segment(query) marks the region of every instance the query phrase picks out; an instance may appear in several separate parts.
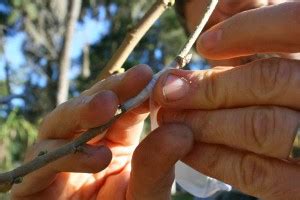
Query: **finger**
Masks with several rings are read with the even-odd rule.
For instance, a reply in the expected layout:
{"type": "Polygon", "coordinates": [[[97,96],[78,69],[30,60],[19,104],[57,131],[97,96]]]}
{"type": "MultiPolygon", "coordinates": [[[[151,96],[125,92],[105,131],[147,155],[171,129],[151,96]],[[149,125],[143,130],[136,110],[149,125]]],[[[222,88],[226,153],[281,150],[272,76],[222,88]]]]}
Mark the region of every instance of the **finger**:
{"type": "Polygon", "coordinates": [[[234,15],[243,11],[244,11],[269,5],[269,4],[268,0],[245,0],[241,1],[233,0],[223,0],[219,2],[214,14],[212,18],[207,25],[208,29],[209,28],[216,24],[225,20],[234,15]]]}
{"type": "MultiPolygon", "coordinates": [[[[132,146],[131,150],[133,151],[137,144],[139,143],[141,134],[143,130],[144,125],[144,121],[147,117],[149,114],[149,102],[147,101],[141,105],[133,110],[129,111],[119,118],[108,130],[105,136],[106,144],[111,147],[112,146],[116,144],[119,145],[124,146],[128,146],[126,147],[132,146]]],[[[87,143],[92,144],[102,144],[103,134],[100,134],[87,143]]]]}
{"type": "MultiPolygon", "coordinates": [[[[105,138],[109,141],[113,141],[113,143],[119,144],[124,146],[128,146],[132,145],[136,146],[139,142],[141,134],[143,129],[144,123],[144,121],[147,117],[149,113],[149,102],[147,101],[143,103],[143,104],[136,108],[128,112],[123,116],[116,122],[110,128],[105,138]]],[[[144,79],[144,82],[139,89],[140,90],[132,90],[127,93],[131,93],[131,97],[137,95],[147,84],[150,80],[151,76],[151,71],[149,71],[149,77],[146,79],[144,79]]],[[[129,76],[128,79],[132,81],[132,80],[137,80],[136,76],[129,76]]],[[[132,87],[136,83],[132,82],[132,87]]],[[[131,87],[129,84],[128,87],[131,87]]]]}
{"type": "Polygon", "coordinates": [[[115,93],[108,91],[103,91],[91,96],[83,96],[67,102],[62,104],[58,107],[46,117],[41,125],[40,129],[39,138],[42,139],[61,139],[72,138],[77,134],[82,132],[90,128],[103,124],[111,119],[115,114],[118,107],[119,101],[115,93]]]}
{"type": "Polygon", "coordinates": [[[145,199],[143,200],[152,199],[169,199],[171,187],[174,179],[174,164],[184,156],[191,150],[193,143],[193,137],[191,131],[183,125],[167,125],[157,129],[146,138],[138,147],[135,151],[133,156],[130,180],[127,192],[127,199],[145,199]]]}
{"type": "Polygon", "coordinates": [[[300,62],[295,60],[291,60],[275,58],[256,61],[236,68],[221,67],[202,71],[194,71],[172,70],[164,74],[157,83],[154,92],[154,98],[159,104],[169,108],[194,109],[213,109],[224,108],[241,107],[257,105],[273,105],[289,107],[296,109],[300,109],[300,66],[300,62]]]}
{"type": "Polygon", "coordinates": [[[138,93],[148,82],[151,79],[152,73],[151,69],[145,65],[140,65],[131,69],[123,75],[111,77],[98,83],[90,89],[84,92],[84,94],[59,106],[51,113],[46,117],[40,128],[40,138],[44,138],[61,139],[73,137],[76,133],[80,133],[87,129],[95,127],[103,124],[113,117],[119,104],[123,103],[124,101],[138,93]],[[111,91],[104,91],[109,90],[111,91]]]}
{"type": "Polygon", "coordinates": [[[237,13],[247,10],[255,8],[257,8],[268,5],[269,4],[268,0],[245,0],[241,1],[233,0],[222,0],[218,5],[220,12],[229,16],[231,16],[237,13]]]}
{"type": "Polygon", "coordinates": [[[126,72],[120,75],[115,75],[109,78],[104,80],[97,83],[91,88],[83,93],[85,95],[92,95],[100,91],[105,90],[111,90],[116,93],[121,103],[137,94],[138,92],[142,90],[147,83],[151,80],[152,75],[152,71],[150,67],[146,65],[137,65],[137,66],[130,69],[126,72]]]}
{"type": "MultiPolygon", "coordinates": [[[[111,162],[112,156],[111,150],[104,146],[98,146],[84,145],[79,151],[73,154],[68,155],[53,162],[40,169],[37,170],[32,173],[25,176],[21,184],[14,185],[14,191],[15,195],[20,194],[25,194],[30,195],[41,191],[47,187],[54,182],[56,178],[58,173],[63,172],[73,172],[92,173],[96,173],[106,168],[109,164],[111,162]]],[[[37,144],[31,148],[26,156],[25,162],[31,160],[35,157],[39,155],[40,152],[45,151],[49,152],[60,147],[70,141],[60,140],[50,140],[48,141],[44,141],[37,144]]]]}
{"type": "MultiPolygon", "coordinates": [[[[268,0],[245,0],[241,1],[233,0],[223,0],[218,2],[218,4],[212,15],[209,20],[204,29],[205,30],[218,23],[228,18],[237,13],[247,10],[263,6],[268,5],[268,0]]],[[[183,4],[185,5],[184,12],[184,16],[186,23],[187,28],[189,32],[190,32],[194,31],[196,27],[199,23],[199,19],[204,15],[205,9],[208,5],[210,1],[211,0],[203,0],[201,1],[187,1],[187,2],[183,4]]]]}
{"type": "Polygon", "coordinates": [[[264,199],[271,199],[275,200],[288,199],[300,199],[300,189],[299,187],[300,181],[299,165],[289,163],[279,160],[265,157],[261,157],[255,154],[239,151],[235,149],[231,149],[220,145],[216,145],[201,143],[196,143],[193,149],[189,155],[182,160],[195,169],[209,176],[219,179],[248,194],[264,199]]]}
{"type": "Polygon", "coordinates": [[[300,122],[300,113],[286,108],[274,107],[246,107],[248,108],[228,109],[224,110],[206,111],[197,110],[189,111],[161,110],[158,115],[159,124],[178,123],[186,124],[192,131],[194,133],[195,141],[200,142],[225,145],[233,148],[240,149],[277,158],[288,159],[300,122]]]}
{"type": "Polygon", "coordinates": [[[149,110],[149,106],[147,104],[147,110],[146,108],[142,109],[140,107],[137,109],[130,111],[123,116],[115,123],[112,126],[109,130],[105,137],[108,140],[123,146],[128,146],[132,145],[136,146],[139,143],[141,134],[144,126],[144,120],[147,118],[149,110]]]}
{"type": "Polygon", "coordinates": [[[298,36],[300,31],[299,22],[300,2],[295,2],[291,3],[286,3],[243,12],[238,14],[219,24],[213,27],[202,35],[197,42],[197,50],[207,58],[212,59],[226,59],[234,57],[249,55],[257,53],[283,52],[290,53],[295,53],[300,51],[300,41],[298,36]]]}

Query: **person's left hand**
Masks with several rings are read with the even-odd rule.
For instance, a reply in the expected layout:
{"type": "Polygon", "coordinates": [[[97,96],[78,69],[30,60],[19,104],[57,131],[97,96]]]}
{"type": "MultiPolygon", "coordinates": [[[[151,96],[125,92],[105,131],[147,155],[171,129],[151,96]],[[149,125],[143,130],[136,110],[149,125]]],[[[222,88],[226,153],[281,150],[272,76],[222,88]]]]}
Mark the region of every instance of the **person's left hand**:
{"type": "MultiPolygon", "coordinates": [[[[148,108],[146,104],[127,113],[109,128],[104,138],[97,138],[85,145],[77,152],[57,160],[34,172],[25,176],[21,184],[14,185],[12,189],[12,199],[41,199],[45,200],[60,199],[102,199],[106,200],[115,199],[119,200],[126,199],[131,200],[138,199],[149,200],[166,199],[170,198],[170,192],[174,177],[174,164],[181,158],[188,153],[193,144],[193,136],[190,130],[182,125],[168,125],[155,130],[139,144],[144,120],[148,114],[148,108]]],[[[86,130],[101,125],[113,117],[119,104],[132,97],[145,87],[151,77],[151,71],[149,67],[143,66],[138,66],[120,75],[116,75],[100,82],[79,96],[59,106],[45,118],[41,126],[38,141],[27,153],[26,161],[30,160],[44,150],[51,151],[71,141],[86,130]]]]}
{"type": "MultiPolygon", "coordinates": [[[[255,61],[241,66],[225,67],[218,67],[210,70],[198,71],[171,70],[160,78],[154,92],[154,100],[163,107],[158,114],[158,118],[160,125],[171,123],[183,123],[189,126],[195,135],[196,144],[190,154],[183,161],[200,172],[223,181],[248,194],[264,199],[280,200],[285,199],[300,199],[300,166],[298,161],[289,159],[295,136],[299,132],[300,118],[300,61],[281,58],[269,58],[255,61]]],[[[289,3],[276,6],[268,7],[245,12],[237,15],[219,24],[203,34],[198,41],[198,51],[212,59],[225,59],[257,53],[274,52],[291,53],[300,51],[300,41],[299,37],[300,29],[300,3],[289,3]]]]}

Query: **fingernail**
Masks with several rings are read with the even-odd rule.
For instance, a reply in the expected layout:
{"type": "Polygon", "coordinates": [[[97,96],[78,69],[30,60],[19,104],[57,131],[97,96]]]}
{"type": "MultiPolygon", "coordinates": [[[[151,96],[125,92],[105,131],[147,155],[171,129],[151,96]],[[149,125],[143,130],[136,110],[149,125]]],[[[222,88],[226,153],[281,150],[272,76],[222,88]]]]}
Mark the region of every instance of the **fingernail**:
{"type": "Polygon", "coordinates": [[[296,159],[297,163],[300,158],[300,125],[297,126],[299,127],[297,127],[295,132],[295,136],[291,149],[289,157],[292,160],[290,161],[295,161],[296,159]]]}
{"type": "Polygon", "coordinates": [[[221,39],[222,35],[222,31],[219,29],[215,31],[209,31],[204,33],[200,38],[201,43],[204,49],[205,48],[206,50],[210,50],[216,47],[218,43],[221,39]]]}
{"type": "Polygon", "coordinates": [[[299,127],[297,127],[295,136],[294,143],[293,145],[299,147],[300,149],[300,125],[297,126],[299,127]]]}
{"type": "Polygon", "coordinates": [[[169,101],[175,101],[181,99],[187,94],[189,89],[189,85],[185,79],[174,75],[169,74],[167,78],[163,87],[163,94],[166,100],[169,101]]]}

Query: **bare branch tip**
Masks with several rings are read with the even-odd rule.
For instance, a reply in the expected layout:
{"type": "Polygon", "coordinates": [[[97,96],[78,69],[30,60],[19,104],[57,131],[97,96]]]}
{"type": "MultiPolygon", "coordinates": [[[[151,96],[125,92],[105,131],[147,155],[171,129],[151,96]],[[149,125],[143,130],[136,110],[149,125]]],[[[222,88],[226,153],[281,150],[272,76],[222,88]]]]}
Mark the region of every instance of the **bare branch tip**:
{"type": "Polygon", "coordinates": [[[40,156],[42,156],[48,153],[48,151],[46,150],[42,150],[44,151],[40,151],[38,154],[38,158],[40,156]]]}
{"type": "Polygon", "coordinates": [[[191,60],[192,58],[192,54],[188,54],[188,55],[184,57],[180,56],[177,56],[175,59],[175,60],[179,66],[181,68],[185,67],[191,60]]]}
{"type": "Polygon", "coordinates": [[[23,177],[16,177],[13,182],[13,184],[18,184],[22,183],[23,179],[23,177]]]}
{"type": "Polygon", "coordinates": [[[175,4],[175,0],[162,0],[163,4],[164,3],[167,8],[171,7],[175,4]]]}

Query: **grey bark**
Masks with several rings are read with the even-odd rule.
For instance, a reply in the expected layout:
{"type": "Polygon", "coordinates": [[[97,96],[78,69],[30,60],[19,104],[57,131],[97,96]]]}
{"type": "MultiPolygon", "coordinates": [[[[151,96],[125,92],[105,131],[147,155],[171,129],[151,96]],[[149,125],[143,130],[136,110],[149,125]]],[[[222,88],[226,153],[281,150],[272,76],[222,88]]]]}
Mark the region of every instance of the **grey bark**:
{"type": "Polygon", "coordinates": [[[56,104],[58,105],[64,102],[68,99],[69,85],[69,77],[68,77],[71,61],[71,57],[70,57],[72,42],[73,37],[76,23],[80,13],[82,0],[74,0],[72,1],[71,2],[71,12],[68,18],[67,25],[67,27],[64,38],[64,42],[59,62],[59,77],[58,84],[57,99],[56,104]]]}

